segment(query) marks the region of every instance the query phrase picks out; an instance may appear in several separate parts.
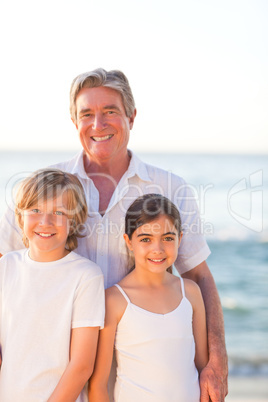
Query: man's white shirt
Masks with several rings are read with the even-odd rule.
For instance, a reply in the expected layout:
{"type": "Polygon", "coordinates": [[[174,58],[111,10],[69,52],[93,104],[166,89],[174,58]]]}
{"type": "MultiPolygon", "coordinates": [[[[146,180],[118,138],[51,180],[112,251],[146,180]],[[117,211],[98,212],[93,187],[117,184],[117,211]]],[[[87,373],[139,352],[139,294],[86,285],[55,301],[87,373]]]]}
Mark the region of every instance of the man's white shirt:
{"type": "MultiPolygon", "coordinates": [[[[104,275],[105,287],[112,286],[125,276],[133,262],[132,258],[128,253],[123,237],[124,231],[124,221],[126,212],[131,203],[138,197],[144,194],[153,193],[162,194],[171,200],[179,209],[181,216],[183,232],[183,236],[175,265],[180,274],[188,271],[207,259],[210,253],[208,246],[202,233],[199,213],[196,201],[190,186],[180,177],[162,169],[144,163],[132,152],[128,169],[122,177],[115,190],[104,216],[99,214],[99,193],[93,182],[85,172],[83,160],[84,153],[82,151],[72,159],[52,166],[53,167],[76,175],[81,182],[85,191],[89,213],[86,223],[81,230],[85,237],[78,239],[78,247],[75,252],[97,263],[101,268],[104,275]]],[[[15,221],[13,206],[9,206],[0,223],[0,253],[4,254],[10,251],[23,248],[21,232],[15,221]]]]}

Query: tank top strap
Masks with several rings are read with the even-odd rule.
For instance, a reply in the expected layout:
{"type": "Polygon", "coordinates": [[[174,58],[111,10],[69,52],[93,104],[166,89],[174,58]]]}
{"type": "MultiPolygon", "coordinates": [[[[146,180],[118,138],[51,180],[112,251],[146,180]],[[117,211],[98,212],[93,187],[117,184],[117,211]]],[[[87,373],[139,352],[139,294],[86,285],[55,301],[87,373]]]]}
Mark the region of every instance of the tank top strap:
{"type": "Polygon", "coordinates": [[[121,285],[116,284],[113,286],[116,286],[126,300],[128,302],[126,303],[131,303],[130,300],[124,291],[120,286],[121,285]]]}
{"type": "Polygon", "coordinates": [[[184,299],[185,297],[185,291],[183,278],[180,276],[181,285],[182,295],[184,299]]]}

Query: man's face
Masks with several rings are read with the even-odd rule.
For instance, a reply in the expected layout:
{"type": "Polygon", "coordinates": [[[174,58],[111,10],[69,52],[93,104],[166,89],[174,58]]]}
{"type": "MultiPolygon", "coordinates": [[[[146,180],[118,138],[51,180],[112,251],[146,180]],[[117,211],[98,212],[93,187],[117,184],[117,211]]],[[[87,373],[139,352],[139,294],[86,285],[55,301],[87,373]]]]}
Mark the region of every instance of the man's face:
{"type": "Polygon", "coordinates": [[[109,161],[119,161],[127,156],[127,146],[129,139],[130,130],[132,129],[136,110],[131,117],[127,117],[120,94],[116,90],[105,87],[97,87],[95,88],[84,88],[79,92],[76,100],[77,112],[77,121],[75,124],[78,131],[81,143],[86,153],[92,162],[102,163],[109,161]]]}

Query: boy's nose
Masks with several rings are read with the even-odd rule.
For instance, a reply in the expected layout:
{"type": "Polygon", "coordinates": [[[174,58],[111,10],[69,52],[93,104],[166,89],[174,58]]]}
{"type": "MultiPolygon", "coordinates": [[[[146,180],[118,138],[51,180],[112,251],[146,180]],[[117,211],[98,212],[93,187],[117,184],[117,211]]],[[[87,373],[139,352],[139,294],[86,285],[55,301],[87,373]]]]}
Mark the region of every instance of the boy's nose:
{"type": "Polygon", "coordinates": [[[43,225],[51,225],[52,223],[52,215],[48,213],[43,213],[41,216],[40,220],[40,224],[43,225]]]}

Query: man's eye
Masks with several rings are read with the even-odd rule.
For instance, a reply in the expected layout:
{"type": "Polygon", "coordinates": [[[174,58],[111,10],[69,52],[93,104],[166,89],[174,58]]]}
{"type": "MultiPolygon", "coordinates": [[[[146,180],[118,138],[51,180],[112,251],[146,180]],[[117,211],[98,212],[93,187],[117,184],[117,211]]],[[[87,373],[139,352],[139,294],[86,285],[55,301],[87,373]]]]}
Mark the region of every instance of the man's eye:
{"type": "Polygon", "coordinates": [[[92,114],[91,113],[87,113],[82,115],[81,115],[80,119],[84,119],[92,117],[92,114]]]}

